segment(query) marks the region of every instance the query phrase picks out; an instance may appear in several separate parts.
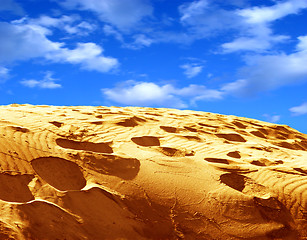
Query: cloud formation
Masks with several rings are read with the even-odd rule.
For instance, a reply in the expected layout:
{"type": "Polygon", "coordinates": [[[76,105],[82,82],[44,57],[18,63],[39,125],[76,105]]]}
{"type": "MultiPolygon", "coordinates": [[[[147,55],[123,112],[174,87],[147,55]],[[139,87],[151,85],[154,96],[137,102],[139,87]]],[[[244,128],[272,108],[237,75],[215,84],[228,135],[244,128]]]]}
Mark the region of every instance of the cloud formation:
{"type": "Polygon", "coordinates": [[[194,64],[184,64],[180,66],[183,70],[184,68],[184,73],[188,78],[192,78],[196,76],[202,72],[203,66],[198,64],[192,63],[194,64]]]}
{"type": "Polygon", "coordinates": [[[297,116],[307,114],[307,102],[302,103],[301,105],[290,108],[289,111],[293,113],[293,115],[297,116]]]}
{"type": "Polygon", "coordinates": [[[24,11],[22,7],[17,3],[13,0],[1,0],[0,8],[0,12],[3,11],[8,11],[14,13],[12,14],[20,15],[24,14],[24,11]]]}
{"type": "Polygon", "coordinates": [[[9,69],[4,67],[0,66],[0,83],[5,81],[9,76],[9,69]]]}
{"type": "MultiPolygon", "coordinates": [[[[79,64],[84,69],[89,70],[93,70],[101,72],[106,72],[110,71],[118,66],[118,60],[111,57],[105,57],[103,54],[103,48],[92,42],[82,43],[76,43],[76,48],[72,49],[65,47],[65,42],[57,42],[49,40],[48,36],[52,35],[52,31],[44,26],[32,23],[28,23],[25,19],[19,21],[15,21],[11,23],[4,22],[0,22],[0,63],[5,64],[21,60],[27,60],[35,58],[42,58],[50,62],[59,63],[79,64]]],[[[50,18],[45,23],[45,25],[59,24],[50,18]]]]}
{"type": "Polygon", "coordinates": [[[88,35],[88,34],[96,29],[96,25],[90,23],[86,21],[82,21],[80,20],[81,18],[77,15],[67,16],[69,15],[64,15],[58,18],[45,15],[42,15],[38,18],[34,19],[30,19],[28,20],[30,24],[35,25],[41,26],[47,28],[55,28],[66,31],[64,32],[69,34],[84,35],[88,35]]]}
{"type": "Polygon", "coordinates": [[[275,5],[270,6],[258,7],[258,6],[241,10],[238,11],[238,14],[246,19],[246,22],[253,24],[259,24],[268,23],[279,19],[291,14],[295,14],[299,13],[299,11],[305,8],[307,8],[307,2],[304,0],[289,0],[287,1],[277,1],[275,5]]]}
{"type": "Polygon", "coordinates": [[[125,31],[129,30],[139,24],[143,18],[147,17],[152,15],[153,9],[149,1],[145,0],[86,0],[88,1],[80,0],[67,0],[58,2],[63,6],[71,9],[75,9],[91,11],[97,14],[101,20],[110,24],[117,27],[117,28],[125,31]]]}
{"type": "Polygon", "coordinates": [[[32,88],[52,89],[60,88],[63,86],[55,81],[59,80],[52,77],[53,73],[51,72],[46,72],[46,73],[43,79],[42,80],[28,79],[27,79],[20,81],[21,84],[27,87],[32,88]]]}
{"type": "Polygon", "coordinates": [[[222,90],[235,95],[248,96],[258,92],[272,90],[285,86],[307,81],[307,68],[305,67],[307,60],[307,51],[306,36],[298,37],[297,51],[290,54],[283,53],[267,55],[254,55],[246,58],[247,60],[247,66],[240,69],[241,79],[235,81],[227,84],[222,87],[222,90]]]}
{"type": "Polygon", "coordinates": [[[162,107],[166,107],[185,108],[189,106],[189,104],[194,104],[198,101],[203,100],[215,100],[222,99],[222,92],[216,90],[208,89],[204,86],[200,85],[194,85],[192,84],[186,87],[181,88],[177,88],[170,84],[161,85],[151,82],[138,82],[130,80],[122,83],[114,88],[107,89],[107,88],[101,89],[102,93],[108,100],[125,105],[149,106],[162,107]]]}
{"type": "Polygon", "coordinates": [[[217,1],[201,0],[184,3],[179,8],[179,12],[181,16],[180,20],[190,33],[190,37],[195,40],[218,36],[221,34],[229,33],[234,36],[233,40],[221,44],[222,52],[229,53],[240,51],[263,52],[268,51],[277,44],[282,43],[289,39],[289,36],[275,34],[271,28],[271,23],[275,21],[291,14],[297,14],[303,9],[307,8],[307,2],[303,0],[276,1],[274,5],[270,6],[254,7],[246,7],[243,1],[235,3],[217,1]]]}

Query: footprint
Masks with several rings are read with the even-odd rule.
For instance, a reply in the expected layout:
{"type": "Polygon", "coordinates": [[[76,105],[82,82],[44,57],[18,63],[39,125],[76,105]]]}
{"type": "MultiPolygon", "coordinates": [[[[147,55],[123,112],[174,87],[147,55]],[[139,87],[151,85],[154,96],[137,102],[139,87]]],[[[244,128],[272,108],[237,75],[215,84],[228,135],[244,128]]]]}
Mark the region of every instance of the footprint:
{"type": "Polygon", "coordinates": [[[49,184],[55,188],[62,191],[71,190],[80,190],[86,185],[86,181],[79,167],[76,163],[66,160],[62,158],[54,157],[42,157],[32,160],[31,163],[33,168],[38,175],[49,184]]]}
{"type": "Polygon", "coordinates": [[[262,185],[257,183],[252,179],[243,175],[233,172],[231,173],[226,173],[221,175],[220,177],[220,181],[226,185],[230,187],[247,195],[252,196],[255,198],[262,199],[267,199],[265,200],[272,198],[273,194],[271,193],[269,189],[262,185]]]}
{"type": "Polygon", "coordinates": [[[238,127],[242,129],[246,129],[247,127],[247,126],[238,121],[234,121],[231,123],[238,127]]]}
{"type": "Polygon", "coordinates": [[[230,187],[238,191],[242,192],[245,187],[245,185],[246,177],[242,175],[235,173],[225,173],[220,176],[220,181],[230,187]]]}
{"type": "Polygon", "coordinates": [[[103,121],[92,121],[89,123],[96,125],[102,125],[103,123],[103,121]]]}
{"type": "Polygon", "coordinates": [[[197,136],[192,136],[184,135],[186,136],[181,136],[189,140],[199,141],[203,140],[199,137],[197,136]]]}
{"type": "Polygon", "coordinates": [[[139,125],[140,123],[145,122],[147,121],[143,119],[135,116],[134,117],[128,118],[120,122],[116,123],[118,125],[126,127],[134,127],[139,125]]]}
{"type": "Polygon", "coordinates": [[[264,139],[268,138],[260,131],[252,131],[249,133],[254,134],[252,135],[262,138],[266,138],[264,139]]]}
{"type": "Polygon", "coordinates": [[[60,128],[64,123],[56,121],[51,121],[48,123],[52,124],[57,127],[60,128]]]}
{"type": "Polygon", "coordinates": [[[118,156],[110,155],[99,155],[95,156],[91,154],[92,155],[87,155],[84,157],[84,161],[89,167],[97,172],[107,175],[110,175],[119,177],[126,180],[130,180],[134,179],[137,175],[139,171],[140,167],[140,162],[138,159],[134,158],[127,158],[118,156]]]}
{"type": "Polygon", "coordinates": [[[305,148],[300,145],[296,142],[294,143],[290,143],[285,141],[281,141],[279,142],[271,142],[275,145],[280,147],[289,149],[294,150],[305,150],[305,148]]]}
{"type": "Polygon", "coordinates": [[[185,129],[191,132],[198,132],[198,129],[196,129],[192,127],[184,126],[184,130],[185,129]]]}
{"type": "Polygon", "coordinates": [[[0,199],[5,201],[14,202],[27,202],[33,200],[34,198],[31,192],[28,187],[29,182],[33,179],[33,175],[26,174],[22,175],[21,174],[15,175],[13,175],[5,173],[0,173],[0,199]]]}
{"type": "Polygon", "coordinates": [[[90,151],[100,153],[113,153],[113,149],[110,147],[108,143],[103,143],[83,142],[76,141],[67,139],[59,138],[60,139],[56,139],[56,142],[60,147],[69,149],[78,150],[90,151]]]}
{"type": "Polygon", "coordinates": [[[240,152],[238,151],[233,151],[228,153],[227,152],[227,156],[235,158],[239,158],[237,159],[241,158],[240,152]]]}
{"type": "Polygon", "coordinates": [[[268,188],[262,185],[257,183],[252,179],[248,177],[235,173],[227,173],[220,176],[220,180],[221,182],[235,190],[242,192],[242,193],[253,197],[253,201],[254,205],[259,212],[263,219],[276,222],[281,223],[287,228],[291,229],[289,225],[293,223],[293,220],[289,211],[277,198],[268,188]]]}
{"type": "Polygon", "coordinates": [[[251,162],[250,163],[257,166],[272,166],[280,164],[283,164],[283,161],[281,160],[271,161],[267,159],[263,158],[262,158],[258,160],[254,160],[251,162]]]}
{"type": "Polygon", "coordinates": [[[30,132],[30,130],[26,128],[18,126],[9,126],[7,127],[14,131],[23,132],[21,133],[26,133],[30,132]]]}
{"type": "Polygon", "coordinates": [[[192,151],[183,150],[169,147],[160,147],[158,150],[164,154],[164,155],[172,157],[179,157],[190,156],[194,156],[195,154],[195,153],[192,149],[192,151]]]}
{"type": "MultiPolygon", "coordinates": [[[[83,238],[84,240],[85,233],[82,226],[81,227],[82,220],[80,217],[64,209],[53,203],[48,202],[43,200],[36,200],[30,202],[26,204],[20,204],[16,205],[17,211],[21,218],[23,222],[22,226],[20,230],[24,233],[24,237],[22,239],[55,239],[78,239],[83,238]]],[[[21,239],[20,237],[15,239],[21,239]]]]}
{"type": "Polygon", "coordinates": [[[201,123],[198,123],[199,125],[204,127],[215,128],[213,129],[220,128],[218,126],[201,123]]]}
{"type": "Polygon", "coordinates": [[[240,142],[246,142],[246,141],[241,135],[233,133],[228,133],[230,134],[216,134],[217,137],[222,138],[223,138],[229,141],[240,142]]]}
{"type": "Polygon", "coordinates": [[[160,146],[160,142],[158,137],[150,136],[144,136],[140,137],[134,137],[130,139],[134,142],[134,143],[138,145],[147,147],[154,146],[160,146]]]}
{"type": "Polygon", "coordinates": [[[212,163],[217,163],[230,165],[228,164],[230,163],[229,160],[225,159],[215,158],[206,158],[203,160],[205,160],[212,163]]]}
{"type": "Polygon", "coordinates": [[[176,127],[164,126],[160,126],[160,128],[167,132],[172,133],[174,133],[179,132],[177,128],[176,127]]]}

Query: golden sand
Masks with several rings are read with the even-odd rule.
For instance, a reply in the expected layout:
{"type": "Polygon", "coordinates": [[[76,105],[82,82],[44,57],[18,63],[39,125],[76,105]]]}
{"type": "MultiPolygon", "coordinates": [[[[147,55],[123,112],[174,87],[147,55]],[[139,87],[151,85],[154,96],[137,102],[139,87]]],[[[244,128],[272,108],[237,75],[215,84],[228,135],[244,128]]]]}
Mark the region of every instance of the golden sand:
{"type": "Polygon", "coordinates": [[[16,105],[0,106],[0,239],[160,239],[256,239],[307,239],[307,136],[287,126],[268,123],[250,119],[202,112],[147,108],[30,106],[32,105],[16,105]]]}

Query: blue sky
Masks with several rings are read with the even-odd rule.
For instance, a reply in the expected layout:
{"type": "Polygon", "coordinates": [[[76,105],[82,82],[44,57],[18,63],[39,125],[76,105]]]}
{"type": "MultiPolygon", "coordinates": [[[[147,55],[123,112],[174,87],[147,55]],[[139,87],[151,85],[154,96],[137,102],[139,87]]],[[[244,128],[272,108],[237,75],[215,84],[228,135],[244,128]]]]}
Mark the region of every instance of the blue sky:
{"type": "Polygon", "coordinates": [[[203,111],[247,117],[288,125],[307,134],[307,0],[234,0],[230,1],[218,0],[192,0],[180,1],[158,0],[0,0],[0,104],[20,103],[58,105],[91,105],[165,107],[203,111]]]}

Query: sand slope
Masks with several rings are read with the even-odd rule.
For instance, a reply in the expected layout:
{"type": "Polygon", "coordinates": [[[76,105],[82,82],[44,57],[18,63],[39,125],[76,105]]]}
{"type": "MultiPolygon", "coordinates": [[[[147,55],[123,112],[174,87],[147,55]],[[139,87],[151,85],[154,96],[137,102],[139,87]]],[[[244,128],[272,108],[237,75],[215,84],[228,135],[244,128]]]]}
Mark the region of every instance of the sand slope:
{"type": "Polygon", "coordinates": [[[19,105],[0,106],[0,239],[222,239],[307,239],[307,136],[287,126],[272,124],[249,119],[202,112],[147,108],[68,107],[19,105]]]}

